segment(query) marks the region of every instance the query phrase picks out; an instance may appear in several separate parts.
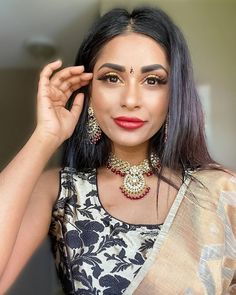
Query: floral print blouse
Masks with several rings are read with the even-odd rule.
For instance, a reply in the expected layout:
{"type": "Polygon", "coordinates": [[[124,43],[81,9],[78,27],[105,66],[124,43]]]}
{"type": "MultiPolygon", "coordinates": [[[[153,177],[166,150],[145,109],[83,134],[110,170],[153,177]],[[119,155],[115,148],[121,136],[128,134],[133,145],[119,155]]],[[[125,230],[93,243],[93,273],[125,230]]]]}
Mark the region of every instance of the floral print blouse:
{"type": "Polygon", "coordinates": [[[52,243],[52,247],[58,273],[62,283],[63,288],[66,294],[92,295],[123,294],[130,283],[137,274],[151,251],[155,240],[161,228],[161,225],[136,225],[127,223],[119,220],[110,215],[103,207],[99,199],[97,187],[96,170],[92,170],[86,173],[78,172],[75,169],[66,167],[60,171],[60,180],[61,182],[59,195],[53,209],[50,230],[50,235],[52,243]]]}

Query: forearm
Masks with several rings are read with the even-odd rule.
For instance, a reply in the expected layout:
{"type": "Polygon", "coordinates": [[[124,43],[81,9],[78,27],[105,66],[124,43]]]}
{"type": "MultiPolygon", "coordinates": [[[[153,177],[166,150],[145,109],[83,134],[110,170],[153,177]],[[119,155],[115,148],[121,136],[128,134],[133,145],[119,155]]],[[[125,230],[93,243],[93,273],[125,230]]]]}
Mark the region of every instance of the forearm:
{"type": "Polygon", "coordinates": [[[57,148],[58,146],[51,136],[47,137],[40,136],[36,130],[22,149],[0,174],[0,236],[2,237],[0,240],[0,278],[2,274],[13,249],[20,226],[26,209],[33,190],[45,166],[50,158],[57,148]]]}

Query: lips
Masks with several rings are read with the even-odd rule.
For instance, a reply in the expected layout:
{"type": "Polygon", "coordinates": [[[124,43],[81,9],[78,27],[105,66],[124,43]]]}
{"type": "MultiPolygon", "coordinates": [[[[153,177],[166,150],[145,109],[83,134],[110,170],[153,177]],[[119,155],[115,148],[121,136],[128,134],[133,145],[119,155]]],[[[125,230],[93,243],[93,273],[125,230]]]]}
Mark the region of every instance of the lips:
{"type": "Polygon", "coordinates": [[[114,118],[115,123],[120,127],[126,129],[130,129],[130,130],[139,128],[143,126],[144,124],[146,122],[136,117],[131,117],[121,116],[119,117],[114,118]]]}

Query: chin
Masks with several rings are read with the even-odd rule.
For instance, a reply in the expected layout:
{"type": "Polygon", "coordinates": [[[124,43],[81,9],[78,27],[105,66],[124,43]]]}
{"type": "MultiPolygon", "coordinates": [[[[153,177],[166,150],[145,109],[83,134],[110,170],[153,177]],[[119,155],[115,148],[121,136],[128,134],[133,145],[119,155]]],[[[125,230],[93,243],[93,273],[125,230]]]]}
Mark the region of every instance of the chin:
{"type": "Polygon", "coordinates": [[[103,131],[112,142],[112,143],[120,146],[133,147],[137,146],[137,147],[144,144],[147,144],[152,136],[156,133],[155,132],[154,130],[140,130],[128,132],[126,131],[122,131],[112,130],[110,129],[107,133],[103,131]]]}
{"type": "Polygon", "coordinates": [[[129,137],[121,138],[116,138],[112,137],[110,139],[114,145],[117,145],[125,147],[137,147],[144,144],[147,144],[149,140],[149,138],[136,138],[129,137]]]}

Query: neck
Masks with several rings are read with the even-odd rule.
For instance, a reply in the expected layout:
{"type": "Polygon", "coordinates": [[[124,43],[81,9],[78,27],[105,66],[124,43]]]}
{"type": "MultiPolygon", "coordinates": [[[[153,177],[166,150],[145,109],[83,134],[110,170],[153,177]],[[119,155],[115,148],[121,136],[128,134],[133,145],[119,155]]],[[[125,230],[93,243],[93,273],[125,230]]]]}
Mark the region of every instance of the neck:
{"type": "Polygon", "coordinates": [[[123,146],[115,145],[113,144],[112,148],[112,152],[116,155],[116,157],[120,159],[128,162],[132,165],[136,165],[138,164],[148,157],[148,149],[147,144],[143,144],[138,146],[132,147],[123,146]]]}

